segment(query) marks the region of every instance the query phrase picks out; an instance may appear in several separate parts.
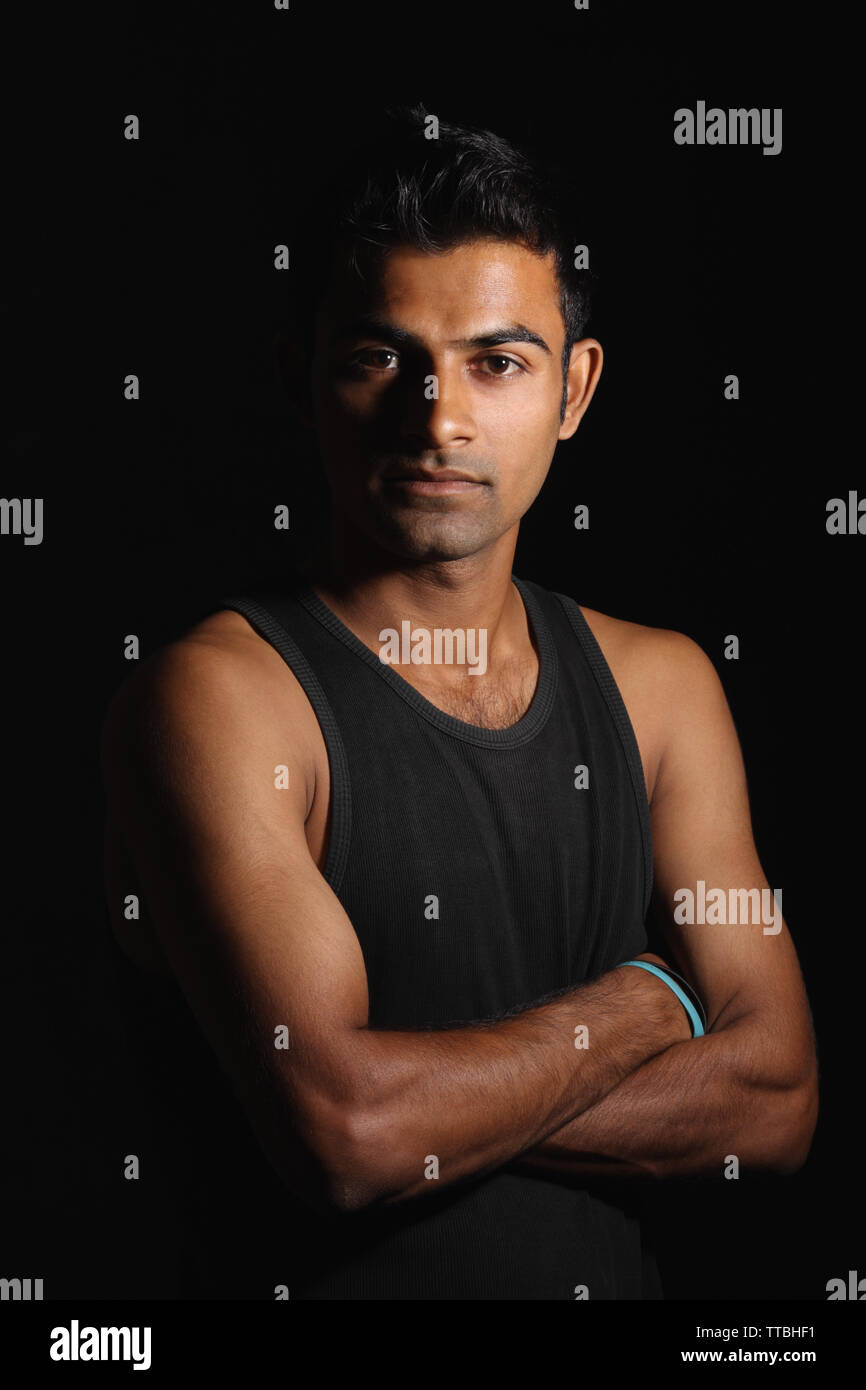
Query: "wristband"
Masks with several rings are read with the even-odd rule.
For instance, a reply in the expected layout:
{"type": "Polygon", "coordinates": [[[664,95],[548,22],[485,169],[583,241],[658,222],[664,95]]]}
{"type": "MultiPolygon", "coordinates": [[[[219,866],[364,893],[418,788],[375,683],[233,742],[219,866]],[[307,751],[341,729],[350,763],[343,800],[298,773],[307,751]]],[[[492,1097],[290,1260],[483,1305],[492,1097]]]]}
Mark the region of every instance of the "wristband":
{"type": "Polygon", "coordinates": [[[705,1035],[706,1015],[702,1004],[697,994],[687,982],[667,967],[661,967],[649,962],[629,960],[614,968],[621,968],[625,965],[632,965],[646,970],[664,981],[677,997],[685,1009],[690,1022],[693,1038],[705,1035]]]}
{"type": "Polygon", "coordinates": [[[697,992],[683,976],[674,971],[671,967],[666,965],[656,967],[664,971],[677,982],[681,988],[691,1001],[698,1013],[702,1024],[702,1034],[706,1034],[707,1026],[707,1015],[703,1004],[697,992]]]}

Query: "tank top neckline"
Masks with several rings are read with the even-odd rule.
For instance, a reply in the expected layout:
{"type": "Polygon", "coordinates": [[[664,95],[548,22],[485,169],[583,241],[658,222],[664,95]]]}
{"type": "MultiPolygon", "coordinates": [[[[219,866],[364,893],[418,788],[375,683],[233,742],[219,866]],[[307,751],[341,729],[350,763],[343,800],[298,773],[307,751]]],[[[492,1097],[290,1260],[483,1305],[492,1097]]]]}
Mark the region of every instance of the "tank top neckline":
{"type": "Polygon", "coordinates": [[[539,667],[535,691],[529,706],[521,718],[512,726],[496,729],[473,725],[444,712],[424,696],[391,666],[385,663],[357,637],[319,596],[305,579],[300,579],[293,595],[304,608],[383,680],[422,717],[441,730],[463,741],[489,747],[517,747],[532,739],[544,725],[552,709],[557,683],[558,668],[556,647],[540,602],[529,584],[512,573],[511,578],[521,597],[538,649],[539,667]]]}

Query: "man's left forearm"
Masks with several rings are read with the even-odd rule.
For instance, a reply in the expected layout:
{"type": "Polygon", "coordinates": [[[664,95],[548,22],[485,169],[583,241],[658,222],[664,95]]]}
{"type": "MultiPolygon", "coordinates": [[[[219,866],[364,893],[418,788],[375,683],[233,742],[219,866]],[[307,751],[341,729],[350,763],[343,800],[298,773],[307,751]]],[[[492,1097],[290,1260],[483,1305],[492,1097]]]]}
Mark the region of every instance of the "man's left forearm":
{"type": "Polygon", "coordinates": [[[817,1111],[817,1087],[811,1067],[791,1071],[779,1064],[762,1068],[754,1063],[764,1050],[763,1035],[752,1015],[744,1016],[715,1033],[674,1045],[643,1064],[602,1099],[534,1148],[526,1151],[507,1166],[520,1171],[564,1175],[656,1178],[721,1173],[729,1155],[736,1155],[743,1167],[783,1173],[795,1171],[805,1160],[814,1130],[817,1111]]]}

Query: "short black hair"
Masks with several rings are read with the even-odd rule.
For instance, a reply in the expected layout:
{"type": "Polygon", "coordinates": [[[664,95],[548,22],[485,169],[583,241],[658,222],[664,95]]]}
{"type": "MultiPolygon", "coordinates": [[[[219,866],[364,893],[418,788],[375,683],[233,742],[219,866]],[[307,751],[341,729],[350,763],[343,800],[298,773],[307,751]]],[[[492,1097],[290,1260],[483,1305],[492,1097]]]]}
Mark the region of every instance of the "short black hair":
{"type": "Polygon", "coordinates": [[[337,264],[361,276],[393,247],[404,245],[435,255],[480,237],[515,242],[544,257],[553,251],[564,326],[562,420],[567,402],[567,371],[572,343],[583,336],[589,317],[594,276],[573,264],[577,233],[572,212],[572,181],[538,153],[484,129],[438,121],[437,138],[427,138],[434,118],[422,104],[387,108],[365,123],[362,140],[324,177],[301,210],[295,209],[290,275],[294,322],[304,338],[311,342],[316,310],[337,264]]]}

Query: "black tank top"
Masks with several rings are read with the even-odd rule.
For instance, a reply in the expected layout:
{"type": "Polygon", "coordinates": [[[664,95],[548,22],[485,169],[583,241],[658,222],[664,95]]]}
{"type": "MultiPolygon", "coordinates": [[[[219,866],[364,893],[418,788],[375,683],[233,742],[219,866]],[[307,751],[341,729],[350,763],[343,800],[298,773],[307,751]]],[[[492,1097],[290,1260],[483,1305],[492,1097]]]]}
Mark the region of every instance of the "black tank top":
{"type": "MultiPolygon", "coordinates": [[[[519,722],[506,729],[479,728],[440,711],[354,635],[301,578],[284,590],[221,600],[217,607],[235,609],[283,657],[305,691],[320,724],[330,763],[331,809],[324,876],[347,912],[363,950],[369,989],[371,1027],[407,1029],[465,1024],[525,1008],[550,994],[593,978],[648,948],[645,922],[652,886],[651,827],[643,772],[635,736],[612,673],[575,601],[513,577],[535,636],[540,666],[534,699],[519,722]]],[[[283,1188],[271,1189],[268,1200],[279,1203],[283,1253],[268,1266],[296,1299],[573,1299],[585,1285],[590,1299],[661,1297],[655,1261],[641,1238],[639,1188],[626,1181],[575,1181],[515,1172],[506,1165],[495,1172],[389,1208],[321,1218],[298,1206],[283,1188]]]]}

